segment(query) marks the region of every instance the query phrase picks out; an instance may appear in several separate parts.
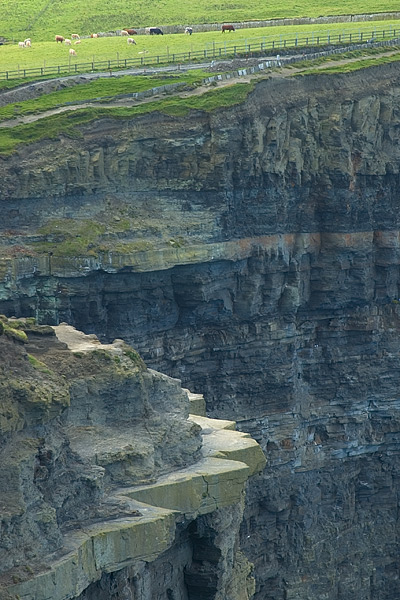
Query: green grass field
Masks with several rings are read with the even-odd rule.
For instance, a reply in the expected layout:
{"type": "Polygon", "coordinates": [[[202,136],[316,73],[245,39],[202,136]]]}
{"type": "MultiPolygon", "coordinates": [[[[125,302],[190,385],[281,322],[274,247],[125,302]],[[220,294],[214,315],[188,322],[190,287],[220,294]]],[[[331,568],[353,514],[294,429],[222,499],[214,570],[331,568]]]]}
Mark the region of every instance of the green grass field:
{"type": "Polygon", "coordinates": [[[301,17],[305,16],[314,17],[328,15],[389,12],[399,10],[399,4],[393,0],[365,0],[362,5],[351,0],[325,1],[310,0],[300,3],[294,0],[288,0],[284,3],[262,3],[257,0],[249,0],[242,2],[229,1],[222,4],[199,0],[195,3],[172,0],[136,0],[121,0],[117,3],[113,0],[88,0],[84,2],[77,0],[68,0],[61,3],[53,0],[1,0],[1,14],[0,35],[16,40],[31,37],[38,41],[52,40],[55,34],[69,36],[73,33],[84,35],[100,31],[112,31],[125,27],[139,27],[174,24],[187,25],[199,23],[214,23],[247,21],[252,20],[301,17]]]}
{"type": "Polygon", "coordinates": [[[37,114],[58,107],[81,101],[106,101],[119,95],[130,94],[136,92],[141,92],[156,87],[176,83],[184,85],[200,85],[204,79],[212,74],[199,69],[174,76],[124,76],[116,78],[97,79],[86,84],[82,84],[43,95],[38,98],[16,103],[10,103],[0,108],[0,121],[31,114],[37,114]]]}
{"type": "Polygon", "coordinates": [[[175,53],[205,51],[210,58],[221,49],[223,57],[226,49],[235,45],[239,47],[264,44],[268,47],[274,41],[278,49],[287,39],[291,46],[297,42],[309,38],[309,44],[316,42],[319,36],[342,34],[348,36],[352,32],[354,42],[361,33],[366,37],[372,35],[375,30],[385,31],[388,36],[392,36],[392,30],[400,28],[400,21],[378,21],[373,23],[346,23],[319,25],[313,27],[309,25],[266,28],[239,29],[233,33],[223,35],[218,31],[200,33],[190,36],[183,34],[173,34],[161,36],[151,36],[147,35],[135,36],[136,46],[127,44],[126,38],[118,36],[93,39],[82,39],[79,45],[73,46],[77,53],[77,57],[69,57],[69,47],[52,41],[44,42],[36,42],[32,37],[32,47],[20,49],[17,43],[0,46],[0,72],[62,65],[73,68],[75,64],[112,60],[121,61],[132,58],[142,59],[149,65],[153,56],[171,57],[175,53]]]}

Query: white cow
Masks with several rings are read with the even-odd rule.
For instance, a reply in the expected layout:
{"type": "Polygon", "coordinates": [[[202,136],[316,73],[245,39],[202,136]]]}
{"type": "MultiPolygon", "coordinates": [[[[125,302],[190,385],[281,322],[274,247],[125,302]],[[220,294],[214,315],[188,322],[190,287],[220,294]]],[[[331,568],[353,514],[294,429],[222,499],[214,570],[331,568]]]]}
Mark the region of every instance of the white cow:
{"type": "Polygon", "coordinates": [[[137,45],[136,44],[136,43],[134,39],[130,37],[128,37],[127,40],[128,45],[131,44],[137,45]]]}
{"type": "Polygon", "coordinates": [[[71,48],[69,50],[69,55],[74,56],[78,55],[77,54],[75,50],[71,48]]]}
{"type": "Polygon", "coordinates": [[[127,31],[123,30],[121,30],[121,36],[127,36],[129,35],[127,31]]]}
{"type": "Polygon", "coordinates": [[[67,39],[64,40],[64,44],[67,45],[71,45],[71,40],[67,38],[67,39]]]}
{"type": "Polygon", "coordinates": [[[18,41],[18,46],[21,48],[25,48],[25,42],[21,41],[19,43],[18,41]]]}
{"type": "Polygon", "coordinates": [[[80,38],[79,34],[72,34],[71,37],[71,39],[75,39],[79,40],[80,38]]]}
{"type": "Polygon", "coordinates": [[[27,39],[29,40],[27,40],[23,43],[26,45],[24,46],[28,48],[29,47],[30,49],[31,45],[31,40],[27,39]]]}
{"type": "Polygon", "coordinates": [[[75,46],[76,44],[80,44],[81,42],[80,38],[79,40],[77,40],[74,42],[75,46]]]}

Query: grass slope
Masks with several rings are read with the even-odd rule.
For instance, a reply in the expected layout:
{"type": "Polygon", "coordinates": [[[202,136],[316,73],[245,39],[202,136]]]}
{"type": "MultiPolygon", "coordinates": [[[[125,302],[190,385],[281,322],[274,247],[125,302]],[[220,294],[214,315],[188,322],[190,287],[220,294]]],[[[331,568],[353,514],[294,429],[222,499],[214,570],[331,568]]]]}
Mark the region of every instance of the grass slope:
{"type": "Polygon", "coordinates": [[[174,83],[189,84],[200,84],[202,80],[212,74],[199,69],[176,76],[123,76],[116,78],[97,79],[88,83],[78,85],[43,95],[38,98],[16,103],[10,103],[0,108],[0,122],[18,116],[40,113],[50,109],[82,101],[106,101],[116,96],[140,92],[153,88],[174,83]]]}
{"type": "Polygon", "coordinates": [[[19,145],[32,143],[44,139],[56,139],[62,134],[77,138],[82,137],[79,127],[101,118],[129,119],[142,114],[158,111],[175,116],[185,116],[191,110],[196,110],[210,111],[242,103],[253,88],[256,83],[238,83],[224,88],[212,90],[201,95],[185,98],[169,98],[146,103],[133,107],[96,108],[92,107],[80,109],[74,112],[57,114],[27,125],[21,125],[11,128],[0,129],[0,155],[6,156],[13,153],[19,145]]]}
{"type": "Polygon", "coordinates": [[[66,0],[62,2],[58,0],[19,0],[17,7],[15,0],[1,0],[1,21],[0,34],[11,39],[21,39],[28,35],[38,40],[48,40],[59,34],[68,36],[76,32],[84,36],[97,31],[108,31],[122,28],[174,24],[186,25],[190,24],[284,18],[290,18],[307,16],[312,17],[331,15],[399,11],[399,4],[393,0],[364,0],[363,4],[350,0],[323,0],[310,0],[300,3],[295,0],[288,0],[284,3],[263,3],[258,0],[246,0],[240,3],[235,0],[230,0],[223,3],[211,3],[207,0],[199,0],[195,3],[172,0],[121,0],[117,3],[113,0],[66,0]]]}
{"type": "MultiPolygon", "coordinates": [[[[244,48],[250,44],[255,48],[262,43],[267,47],[271,47],[272,42],[282,46],[287,39],[287,46],[305,43],[306,38],[309,44],[317,43],[320,35],[325,41],[330,36],[346,35],[349,42],[349,32],[353,35],[353,43],[362,32],[364,40],[378,31],[380,40],[383,30],[387,36],[392,37],[393,29],[400,29],[400,21],[378,21],[371,23],[345,23],[263,28],[247,28],[223,35],[218,31],[200,33],[190,36],[183,34],[173,34],[161,36],[135,36],[137,45],[128,45],[125,37],[107,37],[95,39],[82,39],[80,46],[75,46],[77,57],[69,57],[69,48],[53,41],[41,42],[33,41],[31,48],[22,49],[16,44],[0,46],[0,72],[24,69],[65,65],[64,73],[74,68],[75,64],[88,66],[77,71],[92,70],[89,63],[110,60],[114,61],[119,60],[121,65],[124,59],[144,60],[146,64],[155,64],[151,57],[162,56],[165,62],[175,54],[196,51],[206,52],[207,57],[217,56],[221,49],[221,57],[232,47],[244,48]]],[[[107,68],[104,64],[103,70],[107,68]]]]}

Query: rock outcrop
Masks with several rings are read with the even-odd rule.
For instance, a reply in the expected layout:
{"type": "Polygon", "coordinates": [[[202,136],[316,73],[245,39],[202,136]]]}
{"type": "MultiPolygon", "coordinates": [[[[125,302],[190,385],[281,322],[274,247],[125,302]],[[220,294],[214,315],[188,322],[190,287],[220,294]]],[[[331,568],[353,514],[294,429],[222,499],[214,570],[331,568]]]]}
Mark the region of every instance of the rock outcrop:
{"type": "Polygon", "coordinates": [[[187,388],[206,395],[208,415],[237,420],[241,429],[257,439],[270,458],[264,473],[251,479],[242,529],[243,550],[255,566],[257,600],[340,600],[391,600],[399,596],[398,481],[400,448],[398,342],[400,328],[399,113],[400,80],[396,63],[344,75],[322,75],[261,81],[242,105],[212,113],[192,112],[189,118],[176,118],[158,113],[127,121],[104,120],[86,128],[82,140],[65,139],[19,150],[19,155],[3,161],[4,176],[0,184],[4,257],[0,264],[0,310],[11,316],[36,316],[41,322],[55,325],[63,320],[107,342],[118,336],[132,344],[151,367],[180,379],[187,388]],[[88,228],[91,221],[102,224],[101,231],[88,228]]]}
{"type": "Polygon", "coordinates": [[[189,415],[190,393],[180,388],[178,381],[148,369],[135,351],[121,340],[102,346],[94,336],[86,336],[66,324],[54,328],[37,326],[32,320],[8,320],[3,318],[0,340],[1,364],[1,474],[0,597],[5,599],[46,600],[118,598],[214,598],[238,600],[252,597],[254,589],[251,565],[240,552],[238,539],[243,510],[244,487],[249,476],[263,469],[265,460],[259,445],[247,435],[234,431],[234,422],[211,420],[201,416],[189,415]]]}

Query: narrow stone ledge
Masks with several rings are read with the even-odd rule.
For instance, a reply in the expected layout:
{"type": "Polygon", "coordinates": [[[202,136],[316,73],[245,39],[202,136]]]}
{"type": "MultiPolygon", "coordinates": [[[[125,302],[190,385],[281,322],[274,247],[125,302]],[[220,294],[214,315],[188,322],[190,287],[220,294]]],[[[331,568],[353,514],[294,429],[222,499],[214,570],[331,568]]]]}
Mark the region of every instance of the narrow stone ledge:
{"type": "Polygon", "coordinates": [[[51,567],[31,578],[0,591],[0,600],[8,600],[19,598],[23,600],[64,600],[76,597],[91,583],[100,579],[102,573],[116,571],[136,560],[151,561],[172,545],[175,535],[176,512],[155,507],[141,508],[142,516],[115,520],[111,522],[97,524],[67,535],[64,543],[70,552],[60,558],[47,557],[51,567]]]}
{"type": "MultiPolygon", "coordinates": [[[[124,514],[108,520],[83,522],[74,529],[64,533],[62,549],[58,553],[45,556],[39,566],[11,571],[0,576],[0,600],[69,600],[77,597],[91,584],[99,580],[104,573],[112,573],[138,562],[152,562],[175,543],[176,524],[182,520],[191,521],[220,509],[241,503],[246,483],[249,476],[262,469],[266,461],[259,445],[247,434],[236,431],[234,421],[212,419],[199,415],[190,415],[188,423],[200,426],[202,431],[202,458],[192,465],[159,478],[155,483],[131,487],[113,489],[112,495],[116,501],[129,507],[124,514]]],[[[54,328],[58,341],[73,352],[87,353],[99,349],[114,356],[123,353],[123,343],[120,339],[109,345],[101,345],[95,336],[88,336],[76,331],[73,327],[63,324],[54,328]]],[[[193,407],[203,414],[205,408],[203,396],[185,391],[193,407]]],[[[121,431],[112,441],[122,443],[124,438],[121,431]]],[[[154,378],[166,377],[158,373],[154,373],[154,378]]]]}

